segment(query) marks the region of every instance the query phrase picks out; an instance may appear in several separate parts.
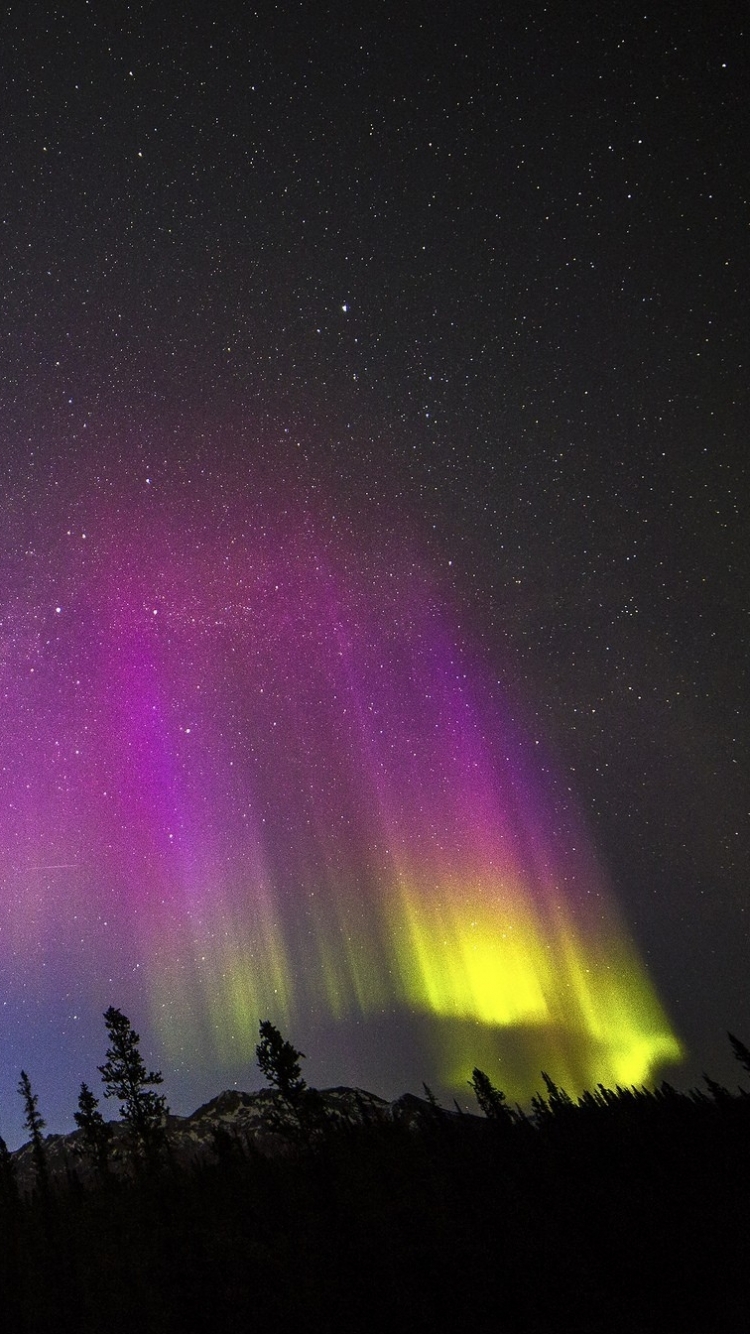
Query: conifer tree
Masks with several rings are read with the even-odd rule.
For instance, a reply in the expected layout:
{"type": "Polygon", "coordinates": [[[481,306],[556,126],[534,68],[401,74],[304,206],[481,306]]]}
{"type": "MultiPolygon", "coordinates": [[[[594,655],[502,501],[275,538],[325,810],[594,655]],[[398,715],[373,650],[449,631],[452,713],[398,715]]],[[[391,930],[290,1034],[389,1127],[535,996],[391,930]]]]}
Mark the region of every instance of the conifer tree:
{"type": "Polygon", "coordinates": [[[549,1108],[554,1112],[560,1113],[563,1109],[571,1108],[575,1105],[566,1090],[557,1086],[551,1077],[545,1071],[541,1071],[542,1075],[547,1090],[549,1102],[549,1108]]]}
{"type": "Polygon", "coordinates": [[[732,1095],[727,1088],[716,1081],[711,1076],[704,1072],[703,1077],[713,1101],[720,1104],[725,1104],[733,1100],[732,1095]]]}
{"type": "Polygon", "coordinates": [[[95,1169],[99,1176],[105,1178],[109,1171],[109,1157],[112,1135],[112,1128],[104,1119],[99,1109],[99,1101],[86,1083],[82,1081],[78,1102],[78,1110],[74,1115],[74,1119],[82,1133],[84,1142],[89,1152],[95,1169]]]}
{"type": "Polygon", "coordinates": [[[433,1090],[427,1083],[423,1081],[423,1088],[426,1100],[430,1106],[435,1111],[442,1111],[440,1104],[433,1090]]]}
{"type": "Polygon", "coordinates": [[[750,1049],[729,1031],[728,1036],[735,1057],[745,1070],[750,1075],[750,1049]]]}
{"type": "Polygon", "coordinates": [[[139,1050],[140,1037],[133,1029],[128,1018],[117,1008],[109,1007],[104,1016],[110,1043],[105,1064],[98,1068],[103,1080],[105,1097],[115,1097],[120,1100],[122,1117],[130,1132],[132,1145],[138,1157],[153,1165],[166,1145],[165,1121],[168,1111],[165,1097],[154,1092],[152,1088],[164,1082],[160,1071],[148,1071],[139,1050]]]}
{"type": "Polygon", "coordinates": [[[29,1133],[38,1184],[42,1190],[46,1190],[48,1183],[48,1174],[47,1163],[42,1132],[46,1124],[38,1110],[38,1095],[33,1092],[28,1074],[22,1069],[17,1089],[23,1100],[25,1109],[24,1124],[29,1133]]]}
{"type": "Polygon", "coordinates": [[[260,1041],[256,1048],[256,1058],[261,1072],[286,1101],[292,1103],[299,1099],[308,1086],[301,1073],[300,1059],[305,1059],[305,1054],[295,1049],[289,1041],[284,1039],[278,1029],[268,1020],[263,1020],[259,1027],[260,1041]]]}
{"type": "Polygon", "coordinates": [[[481,1110],[487,1119],[497,1122],[509,1124],[515,1120],[515,1112],[508,1106],[504,1092],[495,1087],[487,1074],[479,1068],[474,1068],[469,1085],[472,1089],[481,1110]]]}
{"type": "Polygon", "coordinates": [[[284,1134],[309,1138],[313,1131],[321,1127],[324,1120],[324,1112],[322,1100],[317,1090],[309,1088],[301,1072],[300,1060],[305,1058],[305,1054],[294,1047],[269,1020],[263,1020],[259,1027],[260,1041],[256,1048],[256,1058],[261,1072],[280,1096],[283,1107],[282,1114],[272,1118],[274,1129],[284,1134]]]}
{"type": "Polygon", "coordinates": [[[540,1093],[535,1093],[531,1099],[531,1107],[534,1118],[538,1125],[541,1125],[552,1116],[552,1110],[548,1103],[540,1093]]]}

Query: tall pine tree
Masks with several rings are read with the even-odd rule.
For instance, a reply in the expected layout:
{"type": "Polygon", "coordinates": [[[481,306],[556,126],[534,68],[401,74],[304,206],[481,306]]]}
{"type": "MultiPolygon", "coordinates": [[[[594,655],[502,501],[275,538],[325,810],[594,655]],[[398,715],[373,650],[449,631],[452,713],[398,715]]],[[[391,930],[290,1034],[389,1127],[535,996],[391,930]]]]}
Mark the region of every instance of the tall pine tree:
{"type": "Polygon", "coordinates": [[[165,1121],[169,1111],[165,1097],[154,1092],[152,1088],[164,1082],[160,1071],[148,1071],[139,1050],[140,1037],[132,1027],[128,1018],[118,1008],[110,1007],[103,1016],[110,1041],[105,1064],[98,1068],[103,1080],[105,1097],[115,1097],[120,1100],[122,1117],[128,1128],[136,1160],[153,1166],[162,1155],[166,1145],[165,1121]]]}
{"type": "Polygon", "coordinates": [[[309,1088],[301,1072],[300,1060],[306,1057],[290,1043],[269,1020],[263,1020],[259,1027],[260,1041],[255,1049],[258,1066],[278,1095],[280,1104],[271,1120],[273,1129],[289,1137],[308,1140],[314,1132],[321,1129],[325,1120],[325,1110],[321,1096],[317,1090],[309,1088]]]}
{"type": "Polygon", "coordinates": [[[103,1179],[107,1177],[109,1170],[109,1158],[112,1135],[111,1125],[105,1121],[99,1109],[98,1099],[84,1081],[79,1089],[78,1110],[74,1115],[74,1119],[82,1133],[83,1140],[97,1174],[103,1179]]]}
{"type": "Polygon", "coordinates": [[[513,1109],[508,1106],[505,1093],[496,1087],[485,1072],[478,1068],[474,1068],[469,1084],[485,1117],[497,1123],[508,1125],[512,1124],[516,1119],[513,1109]]]}
{"type": "Polygon", "coordinates": [[[48,1186],[48,1169],[42,1132],[46,1124],[38,1110],[38,1095],[32,1091],[28,1074],[22,1069],[18,1086],[18,1091],[23,1100],[25,1109],[24,1124],[29,1133],[38,1187],[45,1193],[48,1186]]]}
{"type": "Polygon", "coordinates": [[[739,1039],[729,1031],[728,1036],[734,1055],[738,1062],[742,1065],[746,1072],[750,1074],[750,1049],[739,1039]]]}

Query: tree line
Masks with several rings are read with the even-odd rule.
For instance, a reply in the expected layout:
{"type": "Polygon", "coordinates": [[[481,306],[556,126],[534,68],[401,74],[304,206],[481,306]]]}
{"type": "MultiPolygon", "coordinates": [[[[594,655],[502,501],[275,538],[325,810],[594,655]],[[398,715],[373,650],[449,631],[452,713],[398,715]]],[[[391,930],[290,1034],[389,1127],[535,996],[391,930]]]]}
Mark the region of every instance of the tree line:
{"type": "MultiPolygon", "coordinates": [[[[302,1073],[303,1054],[267,1019],[260,1026],[255,1057],[270,1091],[268,1121],[282,1151],[264,1152],[243,1135],[218,1128],[212,1149],[188,1162],[172,1154],[161,1072],[148,1069],[128,1017],[112,1007],[104,1014],[109,1046],[100,1069],[104,1096],[120,1103],[121,1127],[104,1120],[96,1094],[82,1083],[76,1116],[87,1170],[50,1171],[38,1100],[25,1071],[19,1079],[33,1164],[33,1189],[20,1189],[13,1155],[0,1149],[0,1305],[6,1334],[98,1333],[111,1324],[137,1326],[141,1334],[196,1334],[230,1323],[241,1330],[266,1324],[277,1329],[463,1328],[500,1334],[655,1334],[673,1330],[733,1334],[747,1328],[747,1275],[750,1264],[750,1093],[730,1091],[706,1075],[703,1088],[681,1093],[665,1082],[652,1089],[598,1086],[575,1099],[546,1073],[529,1109],[514,1106],[485,1072],[475,1067],[469,1082],[481,1116],[442,1106],[431,1090],[402,1099],[388,1116],[365,1104],[334,1120],[325,1095],[309,1087],[302,1073]]],[[[730,1036],[736,1060],[750,1075],[750,1048],[730,1036]]]]}

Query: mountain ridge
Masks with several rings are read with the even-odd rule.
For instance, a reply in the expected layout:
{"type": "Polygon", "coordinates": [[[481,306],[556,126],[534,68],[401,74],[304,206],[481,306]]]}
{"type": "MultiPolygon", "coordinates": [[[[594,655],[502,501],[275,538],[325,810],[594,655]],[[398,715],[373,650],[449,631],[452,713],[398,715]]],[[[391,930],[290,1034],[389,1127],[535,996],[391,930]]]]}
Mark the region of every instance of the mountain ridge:
{"type": "MultiPolygon", "coordinates": [[[[163,1121],[169,1149],[181,1162],[198,1162],[211,1156],[215,1158],[235,1147],[271,1155],[289,1150],[294,1123],[293,1115],[275,1090],[267,1088],[251,1091],[227,1088],[185,1116],[168,1112],[163,1121]],[[289,1134],[284,1131],[283,1122],[288,1122],[289,1134]]],[[[409,1092],[391,1101],[362,1088],[340,1085],[315,1091],[321,1099],[324,1121],[331,1129],[377,1122],[400,1122],[415,1127],[439,1116],[453,1119],[480,1120],[471,1114],[439,1107],[409,1092]]],[[[50,1178],[73,1174],[84,1181],[94,1174],[91,1156],[81,1128],[65,1133],[53,1133],[43,1136],[44,1153],[50,1178]]],[[[111,1163],[118,1175],[127,1172],[130,1156],[127,1145],[128,1127],[122,1119],[107,1121],[112,1130],[111,1163]]],[[[10,1153],[22,1191],[31,1189],[37,1176],[31,1139],[10,1153]]]]}

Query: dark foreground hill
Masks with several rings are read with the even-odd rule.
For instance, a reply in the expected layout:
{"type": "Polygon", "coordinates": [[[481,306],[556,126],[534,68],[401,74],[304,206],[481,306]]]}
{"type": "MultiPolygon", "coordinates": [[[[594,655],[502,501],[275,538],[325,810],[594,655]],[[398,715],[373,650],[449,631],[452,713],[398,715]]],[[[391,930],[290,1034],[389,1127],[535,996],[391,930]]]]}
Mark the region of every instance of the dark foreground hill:
{"type": "Polygon", "coordinates": [[[749,1329],[750,1257],[750,1098],[725,1093],[681,1095],[666,1087],[653,1093],[601,1090],[574,1105],[563,1098],[538,1101],[533,1119],[510,1115],[488,1120],[445,1112],[408,1095],[393,1105],[358,1090],[329,1090],[322,1096],[324,1115],[311,1133],[280,1129],[273,1094],[224,1093],[188,1118],[169,1118],[169,1148],[160,1162],[133,1167],[119,1132],[115,1170],[98,1177],[87,1165],[77,1136],[46,1138],[47,1174],[33,1176],[29,1149],[17,1155],[19,1191],[7,1160],[0,1175],[0,1294],[3,1334],[101,1333],[124,1328],[143,1334],[199,1334],[209,1331],[491,1331],[495,1334],[684,1334],[744,1334],[749,1329]]]}

